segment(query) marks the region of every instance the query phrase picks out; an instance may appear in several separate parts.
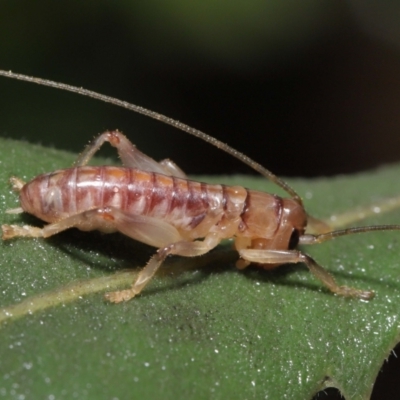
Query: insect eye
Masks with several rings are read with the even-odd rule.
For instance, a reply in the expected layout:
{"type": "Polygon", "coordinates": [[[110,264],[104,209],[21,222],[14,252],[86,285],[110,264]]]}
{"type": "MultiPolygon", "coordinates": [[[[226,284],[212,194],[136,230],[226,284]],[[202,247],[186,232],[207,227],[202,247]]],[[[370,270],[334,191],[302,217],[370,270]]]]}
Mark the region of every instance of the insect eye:
{"type": "Polygon", "coordinates": [[[299,242],[300,233],[299,230],[295,229],[294,229],[291,235],[289,242],[289,250],[295,249],[297,246],[299,242]]]}

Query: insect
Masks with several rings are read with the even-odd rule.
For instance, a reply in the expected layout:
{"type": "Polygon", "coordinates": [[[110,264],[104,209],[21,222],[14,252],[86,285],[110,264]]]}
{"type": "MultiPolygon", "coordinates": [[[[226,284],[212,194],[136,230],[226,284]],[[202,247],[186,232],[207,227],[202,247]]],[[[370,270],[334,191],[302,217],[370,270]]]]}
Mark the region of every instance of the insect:
{"type": "Polygon", "coordinates": [[[158,248],[129,289],[108,293],[104,296],[111,302],[117,303],[128,300],[141,293],[169,254],[192,257],[207,253],[223,240],[232,238],[240,257],[237,263],[239,270],[252,264],[269,270],[286,263],[304,263],[315,277],[334,294],[368,300],[375,294],[371,291],[338,285],[333,276],[308,255],[297,249],[298,245],[317,244],[340,236],[371,231],[400,230],[400,225],[385,225],[349,228],[330,232],[323,223],[307,215],[300,197],[286,182],[242,153],[200,131],[165,116],[132,104],[87,90],[51,81],[0,70],[1,76],[32,82],[73,92],[124,107],[171,125],[210,143],[242,161],[286,191],[291,198],[282,198],[276,195],[248,189],[238,186],[213,185],[190,180],[176,164],[169,160],[158,162],[141,152],[120,131],[106,131],[90,143],[76,161],[73,167],[41,175],[26,183],[15,177],[11,178],[12,187],[19,192],[20,207],[6,212],[11,213],[27,212],[47,222],[44,228],[30,226],[2,225],[3,240],[19,237],[41,237],[46,238],[73,227],[86,231],[97,229],[106,233],[118,231],[134,239],[158,248]],[[124,166],[87,166],[90,159],[106,141],[116,148],[124,166]],[[319,233],[313,235],[305,232],[310,225],[319,233]]]}

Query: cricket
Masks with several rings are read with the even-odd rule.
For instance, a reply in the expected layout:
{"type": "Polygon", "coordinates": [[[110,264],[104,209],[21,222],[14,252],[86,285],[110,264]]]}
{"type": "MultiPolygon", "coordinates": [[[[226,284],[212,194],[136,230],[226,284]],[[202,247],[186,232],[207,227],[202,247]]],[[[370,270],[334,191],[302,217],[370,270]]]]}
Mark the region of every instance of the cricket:
{"type": "Polygon", "coordinates": [[[18,238],[46,238],[71,228],[77,228],[83,231],[98,230],[105,233],[118,232],[158,249],[140,273],[130,288],[105,294],[105,298],[112,303],[127,301],[140,294],[169,255],[188,257],[201,256],[216,247],[223,240],[232,238],[239,257],[236,265],[239,270],[252,265],[269,270],[284,264],[304,263],[316,279],[336,295],[367,300],[373,299],[374,291],[339,285],[333,276],[311,257],[298,249],[299,245],[317,244],[343,236],[374,231],[400,230],[400,225],[378,225],[332,230],[323,222],[308,215],[298,194],[289,184],[247,156],[215,138],[171,118],[130,103],[85,89],[48,80],[0,70],[0,76],[34,83],[72,92],[116,105],[168,124],[205,141],[233,156],[287,192],[288,198],[242,187],[203,183],[192,180],[172,161],[168,159],[158,162],[140,151],[119,131],[105,131],[90,143],[79,156],[72,167],[40,175],[27,182],[15,177],[10,179],[13,189],[19,193],[20,207],[5,211],[10,214],[29,213],[48,223],[42,228],[26,225],[2,225],[2,240],[18,238]],[[106,141],[115,148],[124,166],[88,166],[89,161],[106,141]],[[315,234],[306,233],[310,227],[315,234]]]}

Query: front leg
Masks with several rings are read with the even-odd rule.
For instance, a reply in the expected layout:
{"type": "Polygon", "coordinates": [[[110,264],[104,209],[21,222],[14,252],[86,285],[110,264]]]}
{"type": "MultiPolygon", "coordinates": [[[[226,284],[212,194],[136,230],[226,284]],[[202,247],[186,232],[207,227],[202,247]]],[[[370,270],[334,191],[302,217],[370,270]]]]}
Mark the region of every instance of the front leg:
{"type": "Polygon", "coordinates": [[[374,291],[367,291],[345,286],[339,286],[333,276],[308,255],[296,250],[267,250],[245,249],[239,251],[240,256],[247,261],[260,264],[271,264],[304,263],[309,268],[310,272],[332,292],[345,297],[354,297],[366,300],[372,299],[374,295],[374,291]]]}

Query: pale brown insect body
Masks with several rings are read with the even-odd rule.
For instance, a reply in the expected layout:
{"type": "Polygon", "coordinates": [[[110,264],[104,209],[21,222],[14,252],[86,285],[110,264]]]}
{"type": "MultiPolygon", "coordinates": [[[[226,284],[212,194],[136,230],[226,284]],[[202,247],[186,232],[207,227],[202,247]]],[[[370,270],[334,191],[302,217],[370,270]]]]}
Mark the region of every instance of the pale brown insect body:
{"type": "MultiPolygon", "coordinates": [[[[213,185],[136,169],[110,166],[90,167],[85,166],[72,168],[41,175],[24,185],[20,192],[20,203],[23,210],[47,222],[53,223],[92,209],[113,208],[128,215],[139,215],[163,220],[175,227],[183,239],[188,240],[203,238],[209,233],[217,232],[221,239],[236,237],[239,242],[243,239],[256,239],[261,249],[263,239],[266,247],[271,247],[266,243],[278,237],[279,241],[274,241],[272,248],[279,249],[287,249],[290,238],[294,230],[302,234],[305,229],[306,216],[303,209],[293,199],[283,199],[277,196],[236,186],[213,185]]],[[[100,220],[96,229],[106,232],[118,231],[106,221],[100,220]]],[[[94,229],[94,222],[88,222],[89,229],[94,229]]],[[[145,242],[154,246],[152,238],[145,242]]]]}
{"type": "Polygon", "coordinates": [[[205,233],[203,225],[207,225],[207,231],[211,227],[209,222],[214,215],[220,218],[225,209],[230,216],[235,210],[235,204],[241,203],[240,211],[243,211],[243,195],[218,185],[209,185],[157,173],[144,171],[137,169],[111,166],[89,167],[85,166],[62,170],[39,176],[24,186],[20,193],[21,206],[23,210],[36,216],[48,222],[54,222],[72,215],[96,208],[112,207],[131,215],[139,215],[165,220],[179,230],[188,239],[199,236],[192,232],[205,233]]]}
{"type": "Polygon", "coordinates": [[[15,190],[20,192],[20,208],[8,211],[12,213],[27,212],[49,223],[42,229],[31,226],[3,225],[3,239],[18,237],[48,237],[73,227],[83,230],[99,230],[107,233],[118,231],[134,239],[158,248],[157,252],[142,271],[130,289],[106,294],[106,298],[113,302],[128,300],[138,294],[151,279],[166,257],[171,254],[191,257],[205,254],[220,243],[222,239],[235,238],[235,248],[239,253],[238,268],[244,268],[253,263],[267,269],[287,263],[304,262],[313,274],[333,292],[340,295],[371,299],[373,292],[337,285],[333,277],[309,256],[295,249],[298,244],[315,244],[344,235],[375,230],[400,230],[400,225],[389,225],[355,228],[312,235],[305,233],[307,222],[312,224],[315,230],[322,232],[327,229],[325,225],[307,215],[298,194],[279,178],[241,153],[199,131],[161,115],[130,104],[82,89],[0,70],[0,75],[56,87],[86,95],[122,106],[163,121],[214,144],[248,164],[288,192],[292,198],[284,199],[278,196],[237,186],[213,185],[189,180],[181,169],[170,160],[157,162],[139,151],[123,134],[117,131],[105,132],[93,141],[78,158],[73,168],[65,169],[41,175],[26,183],[14,177],[11,181],[15,190]],[[117,149],[124,167],[106,166],[93,167],[85,165],[104,142],[108,142],[117,149]]]}

